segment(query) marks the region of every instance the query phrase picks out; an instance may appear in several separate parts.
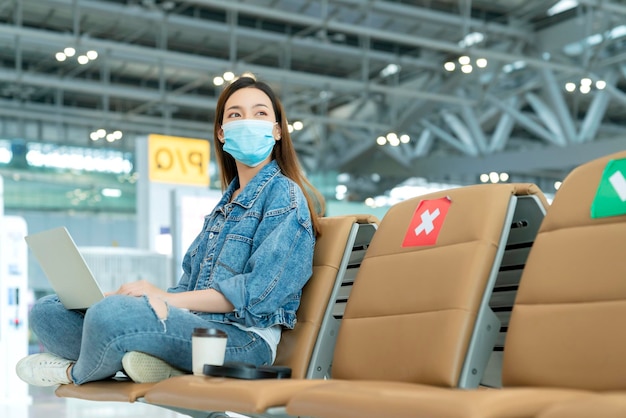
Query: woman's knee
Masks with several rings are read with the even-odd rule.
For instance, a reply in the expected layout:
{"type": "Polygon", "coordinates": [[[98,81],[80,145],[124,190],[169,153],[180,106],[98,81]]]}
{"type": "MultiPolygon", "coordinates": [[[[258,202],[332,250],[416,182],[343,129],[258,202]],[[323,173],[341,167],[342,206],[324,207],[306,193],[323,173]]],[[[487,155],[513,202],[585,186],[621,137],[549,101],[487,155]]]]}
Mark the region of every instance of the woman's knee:
{"type": "Polygon", "coordinates": [[[102,332],[106,332],[109,327],[114,327],[117,321],[116,319],[121,315],[124,315],[127,310],[121,297],[116,295],[111,295],[94,304],[86,311],[85,318],[85,327],[98,329],[102,332]]]}
{"type": "Polygon", "coordinates": [[[48,336],[52,336],[58,331],[59,327],[64,327],[65,331],[73,324],[80,324],[76,320],[77,313],[66,309],[56,295],[49,295],[38,299],[33,305],[29,312],[29,325],[32,331],[42,340],[46,340],[48,336]]]}
{"type": "Polygon", "coordinates": [[[85,317],[85,326],[91,329],[97,329],[104,333],[111,332],[124,331],[130,326],[137,325],[137,322],[141,322],[150,311],[147,309],[148,304],[143,298],[121,295],[110,295],[90,307],[87,311],[85,317]]]}
{"type": "Polygon", "coordinates": [[[60,301],[56,295],[48,295],[38,299],[33,305],[30,310],[29,314],[31,321],[41,317],[41,318],[45,318],[50,316],[53,312],[58,311],[65,310],[65,308],[60,301]]]}

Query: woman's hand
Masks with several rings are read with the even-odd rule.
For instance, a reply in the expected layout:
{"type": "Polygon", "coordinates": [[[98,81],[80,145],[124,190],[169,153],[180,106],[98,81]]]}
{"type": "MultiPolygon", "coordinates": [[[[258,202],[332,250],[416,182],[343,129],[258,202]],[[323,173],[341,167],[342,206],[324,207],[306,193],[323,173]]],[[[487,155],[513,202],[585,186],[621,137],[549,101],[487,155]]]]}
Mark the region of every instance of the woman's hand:
{"type": "Polygon", "coordinates": [[[116,295],[141,296],[147,296],[151,299],[156,297],[163,299],[167,296],[167,292],[157,287],[151,283],[146,280],[140,280],[138,281],[126,283],[120,286],[116,291],[107,293],[106,296],[111,295],[118,294],[116,295]]]}
{"type": "Polygon", "coordinates": [[[119,289],[114,292],[106,293],[105,296],[114,295],[124,295],[138,297],[146,296],[149,302],[157,315],[161,319],[166,319],[168,311],[165,300],[165,298],[168,293],[145,280],[141,280],[133,282],[126,283],[119,287],[119,289]]]}

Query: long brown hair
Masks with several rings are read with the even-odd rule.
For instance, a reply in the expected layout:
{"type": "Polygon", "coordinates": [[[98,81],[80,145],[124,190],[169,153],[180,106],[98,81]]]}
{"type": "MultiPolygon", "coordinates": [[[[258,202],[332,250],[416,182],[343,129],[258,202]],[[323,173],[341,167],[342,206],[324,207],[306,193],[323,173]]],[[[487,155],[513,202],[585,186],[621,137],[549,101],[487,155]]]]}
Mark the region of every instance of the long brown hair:
{"type": "Polygon", "coordinates": [[[272,160],[276,160],[283,174],[295,182],[302,190],[306,198],[316,236],[319,236],[320,228],[318,217],[323,215],[325,208],[324,198],[304,175],[292,142],[281,102],[268,84],[248,76],[242,76],[231,83],[223,90],[217,102],[214,126],[214,146],[220,171],[222,190],[225,190],[230,183],[237,175],[237,170],[234,158],[229,154],[223,151],[223,144],[218,137],[224,115],[226,102],[235,91],[244,88],[255,88],[264,92],[271,100],[276,117],[276,121],[281,127],[281,140],[275,143],[272,153],[272,160]]]}

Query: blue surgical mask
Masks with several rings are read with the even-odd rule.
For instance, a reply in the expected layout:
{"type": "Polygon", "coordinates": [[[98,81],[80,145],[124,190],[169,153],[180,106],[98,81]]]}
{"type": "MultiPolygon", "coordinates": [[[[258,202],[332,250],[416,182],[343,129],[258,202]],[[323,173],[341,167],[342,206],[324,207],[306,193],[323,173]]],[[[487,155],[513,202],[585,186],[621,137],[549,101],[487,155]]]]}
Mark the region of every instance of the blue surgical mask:
{"type": "Polygon", "coordinates": [[[274,123],[269,121],[261,120],[244,119],[226,123],[222,127],[224,135],[224,143],[223,150],[228,153],[236,160],[250,167],[256,167],[268,157],[272,151],[275,141],[273,134],[274,123]]]}

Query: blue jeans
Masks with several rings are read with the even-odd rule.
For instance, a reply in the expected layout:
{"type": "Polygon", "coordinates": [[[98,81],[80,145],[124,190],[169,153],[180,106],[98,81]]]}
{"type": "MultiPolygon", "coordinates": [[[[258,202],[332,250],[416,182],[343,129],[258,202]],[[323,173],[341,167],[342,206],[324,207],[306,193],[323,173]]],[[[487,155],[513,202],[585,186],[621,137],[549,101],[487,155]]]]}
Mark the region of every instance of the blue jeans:
{"type": "Polygon", "coordinates": [[[72,372],[72,380],[77,384],[110,378],[122,369],[122,358],[128,351],[139,351],[153,355],[184,371],[192,372],[192,353],[191,336],[195,327],[218,328],[228,334],[225,362],[243,362],[259,365],[270,364],[272,355],[267,343],[255,333],[244,331],[230,324],[208,321],[201,316],[169,305],[167,319],[159,319],[146,297],[112,295],[95,304],[85,312],[66,309],[54,294],[38,299],[30,313],[30,326],[48,352],[75,362],[72,372]]]}

